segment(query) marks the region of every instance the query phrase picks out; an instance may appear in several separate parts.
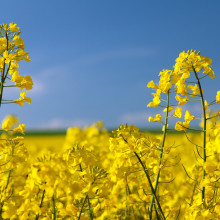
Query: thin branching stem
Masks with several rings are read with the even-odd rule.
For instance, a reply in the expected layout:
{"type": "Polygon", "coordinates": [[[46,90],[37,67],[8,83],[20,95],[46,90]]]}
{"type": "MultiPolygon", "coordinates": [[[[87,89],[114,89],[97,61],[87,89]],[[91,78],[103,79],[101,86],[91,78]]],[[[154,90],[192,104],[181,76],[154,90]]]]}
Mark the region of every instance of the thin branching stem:
{"type": "Polygon", "coordinates": [[[53,212],[53,220],[56,220],[56,206],[55,202],[55,198],[54,194],[52,198],[53,212]]]}
{"type": "Polygon", "coordinates": [[[87,193],[85,197],[82,205],[80,211],[78,218],[78,220],[80,220],[83,210],[84,207],[87,199],[88,199],[88,195],[87,193]]]}
{"type": "MultiPolygon", "coordinates": [[[[157,190],[157,189],[159,181],[160,174],[161,170],[161,166],[163,155],[163,153],[165,142],[167,131],[168,124],[169,102],[169,90],[168,90],[167,94],[167,98],[166,115],[164,129],[163,134],[163,138],[162,142],[161,149],[159,157],[159,164],[158,162],[159,169],[157,175],[154,189],[156,194],[157,190]]],[[[152,196],[149,212],[149,219],[151,220],[152,218],[152,213],[154,201],[154,195],[152,195],[152,196]]]]}
{"type": "MultiPolygon", "coordinates": [[[[89,196],[87,196],[88,205],[90,217],[91,220],[93,220],[93,213],[91,207],[89,196]]],[[[87,193],[87,195],[88,195],[88,194],[87,193]]]]}
{"type": "MultiPolygon", "coordinates": [[[[41,199],[40,206],[38,207],[42,208],[44,198],[45,194],[45,190],[44,188],[43,193],[41,199]]],[[[39,214],[37,214],[35,220],[38,220],[39,218],[39,214]]]]}
{"type": "Polygon", "coordinates": [[[149,185],[150,185],[151,191],[154,196],[154,198],[156,201],[158,209],[163,220],[167,220],[166,219],[163,212],[159,201],[156,195],[154,188],[150,179],[150,176],[149,176],[147,168],[145,166],[139,156],[135,151],[134,154],[135,154],[143,169],[146,177],[147,177],[149,185]]]}
{"type": "MultiPolygon", "coordinates": [[[[2,103],[3,92],[4,82],[6,78],[5,76],[5,74],[6,76],[5,71],[6,66],[5,59],[4,57],[4,61],[3,68],[1,74],[1,78],[0,93],[0,108],[2,103]]],[[[5,32],[5,36],[7,41],[7,48],[6,48],[8,51],[8,37],[7,32],[5,32]]]]}
{"type": "MultiPolygon", "coordinates": [[[[204,100],[202,88],[200,82],[200,80],[196,71],[195,70],[194,66],[193,69],[195,76],[197,80],[198,85],[200,93],[202,107],[203,113],[203,179],[205,179],[206,171],[205,171],[206,155],[206,120],[207,122],[206,115],[205,102],[204,100]]],[[[205,197],[205,186],[202,187],[202,192],[201,196],[202,200],[203,201],[205,197]]]]}

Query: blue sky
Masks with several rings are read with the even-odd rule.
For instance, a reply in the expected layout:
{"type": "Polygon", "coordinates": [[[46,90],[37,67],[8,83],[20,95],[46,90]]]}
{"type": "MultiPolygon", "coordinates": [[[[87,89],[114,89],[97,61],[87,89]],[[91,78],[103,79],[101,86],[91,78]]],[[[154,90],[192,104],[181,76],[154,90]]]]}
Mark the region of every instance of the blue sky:
{"type": "MultiPolygon", "coordinates": [[[[137,1],[123,0],[92,0],[40,1],[11,0],[9,4],[7,1],[1,3],[0,23],[8,23],[13,22],[21,27],[22,35],[27,50],[30,54],[31,62],[20,64],[20,73],[24,75],[31,75],[34,81],[34,90],[28,93],[33,102],[22,107],[15,105],[2,105],[0,119],[9,113],[17,114],[20,118],[21,122],[26,124],[27,128],[66,128],[73,125],[83,126],[98,120],[104,120],[106,127],[116,127],[127,122],[142,127],[151,127],[147,121],[148,116],[156,113],[155,109],[150,109],[145,106],[152,100],[151,90],[145,87],[149,80],[157,80],[158,73],[163,69],[173,68],[175,59],[181,51],[191,49],[200,50],[202,54],[213,59],[213,68],[217,76],[216,80],[206,80],[204,84],[204,90],[207,89],[207,100],[211,95],[214,99],[216,90],[220,90],[220,27],[220,0],[207,1],[203,0],[187,1],[153,1],[141,0],[137,1]]],[[[19,97],[19,90],[8,90],[3,91],[6,97],[19,97]]]]}

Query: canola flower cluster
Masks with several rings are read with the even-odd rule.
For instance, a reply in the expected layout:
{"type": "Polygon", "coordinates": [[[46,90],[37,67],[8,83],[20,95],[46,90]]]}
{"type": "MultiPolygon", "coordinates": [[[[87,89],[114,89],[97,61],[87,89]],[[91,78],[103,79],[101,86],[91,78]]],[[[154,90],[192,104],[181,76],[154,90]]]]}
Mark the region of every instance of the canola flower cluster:
{"type": "Polygon", "coordinates": [[[20,61],[24,60],[29,63],[30,59],[28,54],[25,50],[25,45],[22,38],[21,39],[20,34],[19,27],[15,24],[11,22],[8,26],[7,24],[0,25],[0,67],[1,75],[0,98],[0,104],[7,103],[13,103],[13,102],[22,106],[24,105],[24,102],[31,103],[31,99],[28,97],[26,97],[26,90],[31,90],[33,85],[32,78],[28,75],[24,76],[20,75],[18,70],[20,61]],[[20,98],[13,100],[8,100],[2,99],[3,95],[3,87],[19,87],[22,92],[20,92],[20,98]]]}
{"type": "MultiPolygon", "coordinates": [[[[17,116],[7,116],[2,123],[2,130],[0,146],[0,219],[40,219],[45,220],[54,219],[95,219],[99,220],[122,219],[171,219],[194,219],[198,220],[207,219],[220,219],[220,194],[219,189],[220,173],[220,125],[219,118],[220,114],[209,111],[210,106],[220,102],[220,91],[218,91],[214,101],[209,103],[204,98],[204,92],[201,85],[201,80],[206,77],[216,78],[211,66],[212,60],[201,55],[194,50],[182,52],[176,60],[173,70],[162,70],[159,75],[160,79],[158,85],[151,81],[146,85],[154,90],[153,101],[147,105],[154,108],[159,107],[163,108],[163,114],[158,114],[154,117],[149,117],[149,121],[162,123],[163,135],[152,135],[142,132],[133,125],[122,125],[111,133],[104,129],[103,123],[98,122],[91,126],[84,129],[73,127],[67,130],[65,142],[60,153],[44,151],[40,157],[34,158],[30,153],[29,146],[24,144],[24,136],[18,136],[17,132],[24,134],[26,125],[20,124],[17,116]],[[196,118],[189,110],[185,110],[184,121],[177,121],[174,129],[184,133],[174,135],[169,132],[172,128],[168,128],[169,121],[173,118],[182,118],[183,114],[182,106],[191,101],[199,101],[201,105],[201,118],[196,118]],[[201,129],[192,128],[190,124],[194,120],[201,120],[201,129]],[[186,151],[193,148],[195,159],[186,151]]],[[[3,88],[14,86],[27,90],[32,89],[33,83],[30,76],[21,76],[18,72],[18,62],[22,60],[29,61],[28,53],[24,51],[24,43],[20,36],[19,27],[13,23],[1,25],[0,49],[1,53],[1,95],[0,103],[15,103],[22,106],[25,102],[30,103],[30,98],[26,97],[26,91],[21,93],[21,97],[16,100],[3,100],[3,88]]]]}

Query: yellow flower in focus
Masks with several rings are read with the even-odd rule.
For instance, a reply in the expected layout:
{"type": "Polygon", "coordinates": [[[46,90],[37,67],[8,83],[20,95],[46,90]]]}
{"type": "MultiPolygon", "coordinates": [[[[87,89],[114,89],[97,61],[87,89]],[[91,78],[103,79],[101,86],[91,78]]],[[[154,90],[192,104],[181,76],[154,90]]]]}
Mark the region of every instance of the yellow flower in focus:
{"type": "Polygon", "coordinates": [[[27,90],[31,90],[33,86],[33,83],[32,78],[28,75],[24,77],[19,86],[21,90],[24,88],[27,90]]]}
{"type": "Polygon", "coordinates": [[[177,72],[174,72],[172,73],[173,75],[171,79],[171,81],[174,85],[175,84],[180,80],[181,76],[181,74],[177,72]]]}
{"type": "Polygon", "coordinates": [[[162,116],[160,114],[156,114],[156,116],[157,117],[153,118],[150,116],[148,119],[149,122],[152,122],[161,121],[162,116]]]}
{"type": "Polygon", "coordinates": [[[9,28],[11,32],[15,32],[19,30],[19,27],[15,26],[18,25],[14,23],[10,23],[9,26],[9,28]]]}
{"type": "Polygon", "coordinates": [[[148,81],[147,87],[150,88],[157,89],[159,87],[156,85],[155,84],[152,79],[149,83],[148,81]]]}
{"type": "Polygon", "coordinates": [[[188,95],[188,92],[187,87],[185,81],[185,80],[180,79],[176,84],[176,88],[175,89],[176,93],[180,93],[182,95],[188,95]]]}
{"type": "Polygon", "coordinates": [[[159,90],[158,89],[156,93],[152,93],[154,97],[153,100],[153,102],[151,102],[146,106],[149,107],[154,107],[152,108],[157,107],[159,106],[157,105],[159,105],[161,101],[160,100],[160,95],[161,91],[159,90]]]}
{"type": "Polygon", "coordinates": [[[5,59],[5,63],[10,63],[8,62],[14,61],[15,57],[15,54],[11,53],[9,55],[8,51],[4,51],[3,56],[5,59]]]}
{"type": "Polygon", "coordinates": [[[29,104],[31,103],[31,98],[27,97],[26,96],[26,90],[25,92],[21,92],[20,94],[20,98],[13,101],[16,102],[14,103],[21,105],[19,106],[23,106],[25,101],[26,102],[29,104]]]}
{"type": "Polygon", "coordinates": [[[8,115],[10,116],[5,116],[7,117],[3,120],[2,125],[2,129],[6,131],[10,130],[13,126],[15,126],[18,122],[19,121],[17,117],[13,115],[8,115]]]}
{"type": "Polygon", "coordinates": [[[204,72],[202,73],[205,73],[211,77],[213,79],[217,77],[215,75],[214,72],[211,67],[207,66],[205,67],[204,68],[204,72]]]}
{"type": "Polygon", "coordinates": [[[185,133],[188,127],[189,127],[189,123],[185,122],[178,121],[177,123],[176,121],[175,130],[180,131],[182,131],[182,129],[185,133]]]}
{"type": "Polygon", "coordinates": [[[189,100],[189,99],[186,95],[185,98],[182,97],[178,95],[177,96],[176,94],[175,99],[179,102],[178,105],[182,105],[186,104],[189,100]]]}
{"type": "Polygon", "coordinates": [[[16,35],[15,35],[13,39],[14,40],[14,44],[19,48],[23,48],[22,49],[26,46],[25,45],[22,38],[20,36],[16,35]]]}
{"type": "Polygon", "coordinates": [[[176,59],[176,63],[174,67],[175,72],[178,72],[182,74],[182,79],[188,78],[190,76],[190,72],[192,72],[196,71],[198,73],[203,67],[204,71],[202,73],[202,74],[206,74],[210,76],[212,79],[216,77],[215,76],[214,72],[211,67],[212,61],[212,59],[205,57],[200,54],[200,52],[197,53],[195,49],[195,51],[192,50],[187,52],[183,51],[183,52],[178,55],[180,56],[176,59]]]}
{"type": "MultiPolygon", "coordinates": [[[[170,112],[175,108],[173,106],[169,106],[168,108],[168,112],[170,112]]],[[[167,108],[164,108],[163,112],[166,112],[167,110],[167,108]]]]}
{"type": "Polygon", "coordinates": [[[181,118],[182,116],[182,108],[181,107],[177,107],[175,110],[175,112],[173,114],[174,117],[178,117],[181,118]]]}
{"type": "Polygon", "coordinates": [[[18,72],[14,72],[11,79],[12,82],[15,82],[15,85],[19,87],[20,84],[24,77],[25,76],[20,75],[18,72]]]}
{"type": "Polygon", "coordinates": [[[170,88],[172,87],[172,83],[170,81],[171,77],[173,74],[174,73],[170,70],[166,70],[168,69],[164,70],[159,73],[160,79],[159,84],[159,88],[163,93],[167,93],[170,88]]]}
{"type": "Polygon", "coordinates": [[[220,91],[217,91],[216,99],[216,103],[220,103],[220,91]]]}
{"type": "Polygon", "coordinates": [[[201,93],[200,92],[200,91],[196,83],[195,86],[191,85],[188,86],[188,89],[192,90],[194,92],[190,94],[190,96],[194,96],[201,93]]]}
{"type": "Polygon", "coordinates": [[[185,113],[185,116],[184,117],[186,122],[190,123],[190,121],[195,119],[195,116],[191,115],[190,111],[188,109],[185,113]]]}
{"type": "Polygon", "coordinates": [[[25,131],[25,124],[20,124],[20,125],[12,130],[15,132],[21,132],[23,135],[25,131]]]}
{"type": "Polygon", "coordinates": [[[9,72],[8,71],[9,75],[11,75],[17,73],[18,75],[18,70],[16,70],[20,67],[19,66],[17,63],[13,62],[11,62],[9,72]]]}

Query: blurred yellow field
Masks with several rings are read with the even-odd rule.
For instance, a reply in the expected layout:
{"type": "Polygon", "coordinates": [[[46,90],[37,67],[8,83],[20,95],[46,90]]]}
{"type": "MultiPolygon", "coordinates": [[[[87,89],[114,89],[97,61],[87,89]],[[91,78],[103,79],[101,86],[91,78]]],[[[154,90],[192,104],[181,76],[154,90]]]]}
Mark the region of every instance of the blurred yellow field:
{"type": "Polygon", "coordinates": [[[60,153],[62,152],[64,148],[63,147],[65,140],[65,135],[61,134],[62,135],[40,135],[26,136],[24,140],[24,143],[27,147],[28,151],[33,158],[36,158],[43,155],[46,152],[56,153],[60,153]]]}

